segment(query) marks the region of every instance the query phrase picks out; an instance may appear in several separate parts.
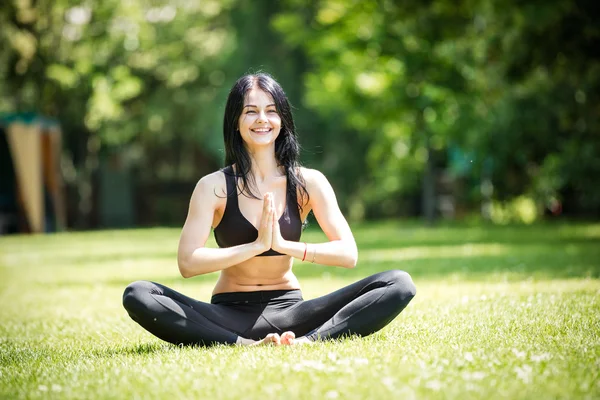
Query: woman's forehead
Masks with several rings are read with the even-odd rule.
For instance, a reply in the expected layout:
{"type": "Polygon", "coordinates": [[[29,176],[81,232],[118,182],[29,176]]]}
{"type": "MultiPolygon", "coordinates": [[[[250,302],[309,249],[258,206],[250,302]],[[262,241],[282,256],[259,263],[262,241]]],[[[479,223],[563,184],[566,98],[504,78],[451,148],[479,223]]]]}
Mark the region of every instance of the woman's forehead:
{"type": "Polygon", "coordinates": [[[244,101],[244,105],[266,105],[275,103],[272,96],[268,93],[259,88],[254,87],[248,91],[245,97],[244,101]]]}

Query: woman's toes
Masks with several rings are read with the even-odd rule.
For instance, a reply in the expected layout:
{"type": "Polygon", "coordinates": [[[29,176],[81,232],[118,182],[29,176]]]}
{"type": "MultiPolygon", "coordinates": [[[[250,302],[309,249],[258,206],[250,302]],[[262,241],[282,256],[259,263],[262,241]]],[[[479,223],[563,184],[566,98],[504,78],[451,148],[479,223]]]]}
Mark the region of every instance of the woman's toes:
{"type": "Polygon", "coordinates": [[[281,335],[281,343],[287,345],[291,345],[295,344],[295,335],[293,332],[289,331],[285,332],[281,335]]]}
{"type": "Polygon", "coordinates": [[[267,335],[267,337],[265,339],[266,342],[270,342],[276,345],[280,345],[281,343],[281,339],[280,335],[276,333],[274,333],[267,335]]]}

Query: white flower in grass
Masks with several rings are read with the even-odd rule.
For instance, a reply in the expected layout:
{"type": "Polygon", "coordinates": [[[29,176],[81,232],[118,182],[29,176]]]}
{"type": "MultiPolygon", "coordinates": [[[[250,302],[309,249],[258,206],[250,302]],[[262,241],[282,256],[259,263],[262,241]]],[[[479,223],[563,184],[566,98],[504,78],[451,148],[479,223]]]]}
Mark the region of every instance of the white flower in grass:
{"type": "Polygon", "coordinates": [[[438,380],[431,380],[433,381],[428,381],[425,385],[425,387],[434,391],[440,391],[443,385],[441,384],[443,383],[438,380]]]}
{"type": "Polygon", "coordinates": [[[365,358],[350,358],[346,360],[348,360],[350,364],[355,365],[365,365],[369,363],[369,360],[365,358]]]}
{"type": "Polygon", "coordinates": [[[535,362],[539,362],[548,360],[552,358],[551,354],[547,353],[542,353],[544,354],[537,355],[533,355],[530,357],[531,361],[535,362]]]}
{"type": "Polygon", "coordinates": [[[336,370],[336,368],[332,366],[329,366],[320,361],[304,360],[299,363],[293,366],[293,370],[296,371],[307,370],[312,369],[320,371],[328,372],[332,372],[336,370]]]}
{"type": "Polygon", "coordinates": [[[479,381],[483,379],[487,376],[487,374],[481,371],[476,371],[471,373],[467,372],[466,372],[462,374],[463,379],[467,381],[479,381]]]}
{"type": "Polygon", "coordinates": [[[469,362],[473,362],[474,358],[472,354],[473,353],[467,352],[464,356],[465,360],[469,362]]]}
{"type": "Polygon", "coordinates": [[[382,382],[384,385],[390,389],[394,387],[394,379],[391,377],[384,377],[383,379],[382,377],[382,382]]]}
{"type": "Polygon", "coordinates": [[[264,388],[270,395],[274,394],[277,392],[282,390],[283,389],[283,385],[278,383],[274,383],[274,384],[269,385],[264,388]]]}
{"type": "Polygon", "coordinates": [[[344,358],[337,360],[332,360],[335,361],[338,365],[342,365],[346,366],[350,365],[354,366],[359,365],[364,365],[369,363],[368,359],[364,358],[344,358]]]}
{"type": "Polygon", "coordinates": [[[45,385],[39,385],[38,388],[39,391],[46,392],[48,391],[48,387],[45,385]]]}
{"type": "Polygon", "coordinates": [[[531,382],[532,369],[530,365],[525,364],[521,367],[515,367],[515,372],[517,376],[517,378],[527,384],[531,382]]]}
{"type": "Polygon", "coordinates": [[[331,391],[326,392],[325,397],[328,399],[335,399],[339,397],[339,393],[338,392],[334,390],[329,390],[331,391]]]}
{"type": "Polygon", "coordinates": [[[513,348],[512,351],[515,356],[520,359],[523,359],[526,355],[526,353],[515,348],[513,348]]]}
{"type": "Polygon", "coordinates": [[[62,387],[60,385],[56,384],[52,384],[51,389],[54,392],[60,392],[62,391],[62,387]]]}

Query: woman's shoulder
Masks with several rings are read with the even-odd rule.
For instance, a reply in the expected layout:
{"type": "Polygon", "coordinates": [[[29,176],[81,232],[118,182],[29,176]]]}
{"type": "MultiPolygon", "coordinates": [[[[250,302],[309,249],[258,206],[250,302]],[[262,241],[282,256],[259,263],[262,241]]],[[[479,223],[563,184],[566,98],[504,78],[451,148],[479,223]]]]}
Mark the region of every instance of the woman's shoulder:
{"type": "Polygon", "coordinates": [[[305,181],[307,185],[319,185],[328,182],[326,177],[320,170],[303,167],[300,167],[300,172],[305,181]]]}
{"type": "Polygon", "coordinates": [[[223,168],[203,176],[198,181],[196,185],[196,191],[199,191],[203,193],[214,193],[221,192],[226,186],[226,182],[225,173],[227,173],[227,168],[223,168]]]}

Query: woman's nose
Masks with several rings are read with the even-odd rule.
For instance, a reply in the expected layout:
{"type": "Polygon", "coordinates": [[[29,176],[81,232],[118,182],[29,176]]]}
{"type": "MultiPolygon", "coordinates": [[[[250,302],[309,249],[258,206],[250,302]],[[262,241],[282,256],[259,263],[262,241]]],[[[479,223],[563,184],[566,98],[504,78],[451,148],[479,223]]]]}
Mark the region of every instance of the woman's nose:
{"type": "Polygon", "coordinates": [[[267,122],[267,117],[265,112],[263,111],[259,111],[258,115],[257,122],[264,121],[262,122],[267,122]]]}

